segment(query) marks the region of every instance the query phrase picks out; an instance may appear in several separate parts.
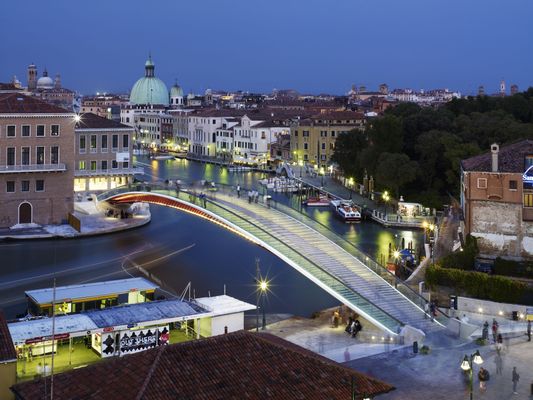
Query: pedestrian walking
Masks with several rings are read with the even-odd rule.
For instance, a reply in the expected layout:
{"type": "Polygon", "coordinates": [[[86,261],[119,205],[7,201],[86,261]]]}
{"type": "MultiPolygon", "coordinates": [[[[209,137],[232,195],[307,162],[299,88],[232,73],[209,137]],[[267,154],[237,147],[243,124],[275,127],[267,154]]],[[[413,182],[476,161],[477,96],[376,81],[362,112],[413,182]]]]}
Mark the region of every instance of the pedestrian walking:
{"type": "Polygon", "coordinates": [[[497,337],[499,325],[495,318],[493,318],[492,328],[493,340],[495,344],[497,341],[497,337]]]}
{"type": "Polygon", "coordinates": [[[239,199],[240,197],[240,189],[241,191],[240,185],[237,185],[237,189],[236,189],[237,191],[237,195],[239,199]]]}
{"type": "Polygon", "coordinates": [[[528,320],[527,327],[527,331],[528,341],[531,341],[531,320],[528,320]]]}
{"type": "Polygon", "coordinates": [[[518,394],[517,389],[517,385],[520,379],[520,375],[518,373],[516,369],[516,367],[513,367],[512,375],[513,389],[513,394],[518,394]]]}
{"type": "Polygon", "coordinates": [[[480,391],[485,391],[486,389],[486,382],[490,379],[490,375],[488,371],[482,367],[481,367],[478,373],[478,377],[480,385],[480,391]]]}
{"type": "Polygon", "coordinates": [[[498,353],[495,358],[496,370],[496,374],[498,375],[502,375],[503,367],[503,359],[501,355],[501,354],[498,353]]]}

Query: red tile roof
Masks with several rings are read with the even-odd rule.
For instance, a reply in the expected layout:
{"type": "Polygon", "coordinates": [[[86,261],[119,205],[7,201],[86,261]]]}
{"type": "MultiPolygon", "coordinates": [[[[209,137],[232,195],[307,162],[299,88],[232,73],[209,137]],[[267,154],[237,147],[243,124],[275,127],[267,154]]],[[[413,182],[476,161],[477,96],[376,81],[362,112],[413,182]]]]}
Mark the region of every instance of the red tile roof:
{"type": "Polygon", "coordinates": [[[107,118],[101,117],[92,113],[85,113],[80,115],[81,119],[76,125],[76,129],[106,129],[128,128],[133,130],[133,128],[116,121],[107,118]]]}
{"type": "Polygon", "coordinates": [[[68,114],[69,111],[38,99],[34,97],[28,96],[18,93],[4,93],[0,95],[0,114],[18,114],[22,113],[29,114],[68,114]]]}
{"type": "MultiPolygon", "coordinates": [[[[533,156],[533,140],[523,140],[518,142],[504,146],[499,148],[498,159],[498,172],[511,173],[523,173],[525,170],[525,156],[533,156]]],[[[492,152],[488,152],[461,161],[462,168],[466,171],[491,172],[492,170],[492,152]]]]}
{"type": "Polygon", "coordinates": [[[2,311],[0,311],[0,362],[5,362],[15,360],[17,359],[17,356],[5,317],[2,311]]]}
{"type": "MultiPolygon", "coordinates": [[[[146,400],[197,399],[259,399],[263,398],[284,400],[299,399],[351,399],[351,382],[353,377],[357,394],[373,396],[393,390],[392,386],[345,367],[272,335],[241,331],[207,339],[165,346],[139,353],[103,361],[94,365],[55,375],[54,380],[54,396],[56,400],[77,399],[142,399],[146,400]]],[[[41,379],[14,385],[12,389],[19,399],[44,400],[43,391],[44,383],[41,379]]]]}

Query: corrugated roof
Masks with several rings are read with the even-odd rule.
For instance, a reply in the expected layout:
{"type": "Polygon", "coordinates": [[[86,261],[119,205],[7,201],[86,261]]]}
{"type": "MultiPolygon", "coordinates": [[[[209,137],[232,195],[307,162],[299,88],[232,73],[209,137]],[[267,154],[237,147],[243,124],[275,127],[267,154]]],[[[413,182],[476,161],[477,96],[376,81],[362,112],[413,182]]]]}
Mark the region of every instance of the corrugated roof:
{"type": "Polygon", "coordinates": [[[87,316],[100,328],[128,325],[160,320],[191,316],[206,313],[209,311],[195,304],[180,300],[163,300],[161,301],[153,301],[141,303],[124,305],[115,307],[106,308],[99,310],[93,310],[87,311],[82,314],[87,316]]]}
{"type": "MultiPolygon", "coordinates": [[[[52,318],[45,317],[37,319],[15,322],[7,324],[14,344],[24,343],[26,340],[44,337],[48,337],[52,335],[52,318]]],[[[90,330],[98,328],[94,322],[87,315],[81,314],[73,314],[71,315],[56,316],[55,321],[55,327],[54,334],[58,335],[67,333],[86,332],[90,330]]]]}
{"type": "MultiPolygon", "coordinates": [[[[127,293],[134,290],[142,291],[160,288],[148,280],[143,278],[129,278],[118,280],[85,284],[56,287],[55,301],[58,303],[69,300],[109,296],[116,294],[120,294],[127,293]]],[[[51,304],[53,300],[53,288],[41,289],[26,291],[25,294],[38,304],[51,304]]]]}
{"type": "MultiPolygon", "coordinates": [[[[240,331],[206,339],[164,346],[118,358],[108,359],[90,366],[54,375],[54,396],[55,400],[78,399],[133,399],[156,400],[179,399],[197,400],[204,399],[249,399],[294,400],[298,399],[329,400],[352,399],[352,382],[358,399],[364,395],[371,397],[394,390],[393,386],[343,366],[272,335],[240,331]]],[[[47,377],[14,385],[12,389],[20,399],[40,400],[44,398],[43,387],[47,377]]]]}

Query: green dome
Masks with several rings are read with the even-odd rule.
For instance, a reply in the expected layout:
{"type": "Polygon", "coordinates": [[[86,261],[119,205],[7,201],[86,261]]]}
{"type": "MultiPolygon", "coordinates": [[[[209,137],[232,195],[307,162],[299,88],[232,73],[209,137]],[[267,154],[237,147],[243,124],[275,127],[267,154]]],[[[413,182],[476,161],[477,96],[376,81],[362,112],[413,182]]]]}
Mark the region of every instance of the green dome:
{"type": "Polygon", "coordinates": [[[170,93],[170,97],[183,97],[183,91],[181,87],[179,85],[175,84],[176,85],[172,86],[170,93]]]}
{"type": "Polygon", "coordinates": [[[145,76],[137,81],[132,88],[130,96],[130,103],[135,104],[158,104],[168,106],[169,104],[169,96],[167,86],[159,78],[155,77],[154,72],[155,66],[150,57],[145,64],[145,76]]]}

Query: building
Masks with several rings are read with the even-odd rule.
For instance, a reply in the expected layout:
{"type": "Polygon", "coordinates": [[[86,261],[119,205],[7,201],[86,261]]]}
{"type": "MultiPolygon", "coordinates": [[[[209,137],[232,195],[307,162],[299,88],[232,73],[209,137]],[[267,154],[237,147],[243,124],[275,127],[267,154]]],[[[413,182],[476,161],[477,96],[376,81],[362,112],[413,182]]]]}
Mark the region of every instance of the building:
{"type": "Polygon", "coordinates": [[[533,141],[528,139],[499,148],[497,144],[490,145],[492,151],[461,161],[461,202],[464,218],[464,233],[473,235],[477,238],[480,254],[487,257],[501,257],[513,259],[533,259],[533,141]]]}
{"type": "Polygon", "coordinates": [[[75,140],[74,129],[76,114],[33,97],[17,93],[0,94],[0,205],[0,227],[11,227],[18,224],[60,224],[67,220],[68,214],[73,211],[74,155],[75,140]]]}
{"type": "MultiPolygon", "coordinates": [[[[391,385],[357,372],[270,334],[241,331],[202,340],[163,346],[143,352],[109,360],[54,376],[54,400],[91,398],[110,399],[187,399],[191,400],[210,399],[251,399],[294,400],[298,399],[333,400],[372,398],[394,390],[391,385]]],[[[38,400],[48,398],[43,392],[46,383],[50,384],[49,377],[16,384],[11,388],[18,400],[38,400]]]]}
{"type": "Polygon", "coordinates": [[[106,94],[102,95],[98,94],[95,96],[84,96],[81,102],[80,114],[91,113],[101,117],[116,120],[120,120],[120,110],[122,105],[127,102],[121,97],[116,95],[106,94]]]}
{"type": "Polygon", "coordinates": [[[145,76],[136,81],[131,91],[129,102],[135,105],[142,105],[153,104],[165,106],[169,106],[169,93],[165,83],[155,76],[155,66],[150,55],[145,64],[145,76]]]}
{"type": "Polygon", "coordinates": [[[142,174],[143,170],[132,166],[132,154],[134,129],[118,122],[89,113],[80,115],[75,128],[75,151],[74,192],[102,191],[107,190],[132,182],[134,174],[142,174]]]}
{"type": "Polygon", "coordinates": [[[334,152],[336,139],[340,133],[353,131],[351,130],[363,131],[365,122],[364,114],[350,111],[344,111],[342,112],[332,112],[316,115],[312,117],[301,120],[290,128],[290,137],[292,161],[315,165],[319,167],[327,167],[334,152]]]}
{"type": "Polygon", "coordinates": [[[2,399],[11,400],[15,398],[10,389],[16,382],[17,355],[14,347],[12,341],[6,320],[2,311],[0,311],[0,398],[2,399]]]}
{"type": "Polygon", "coordinates": [[[60,74],[56,74],[55,78],[53,79],[49,76],[46,68],[44,69],[43,74],[40,78],[37,78],[37,67],[33,63],[28,66],[27,73],[27,78],[28,82],[27,91],[33,95],[47,102],[66,109],[68,110],[72,110],[74,105],[75,93],[71,90],[62,87],[61,78],[60,74]]]}

